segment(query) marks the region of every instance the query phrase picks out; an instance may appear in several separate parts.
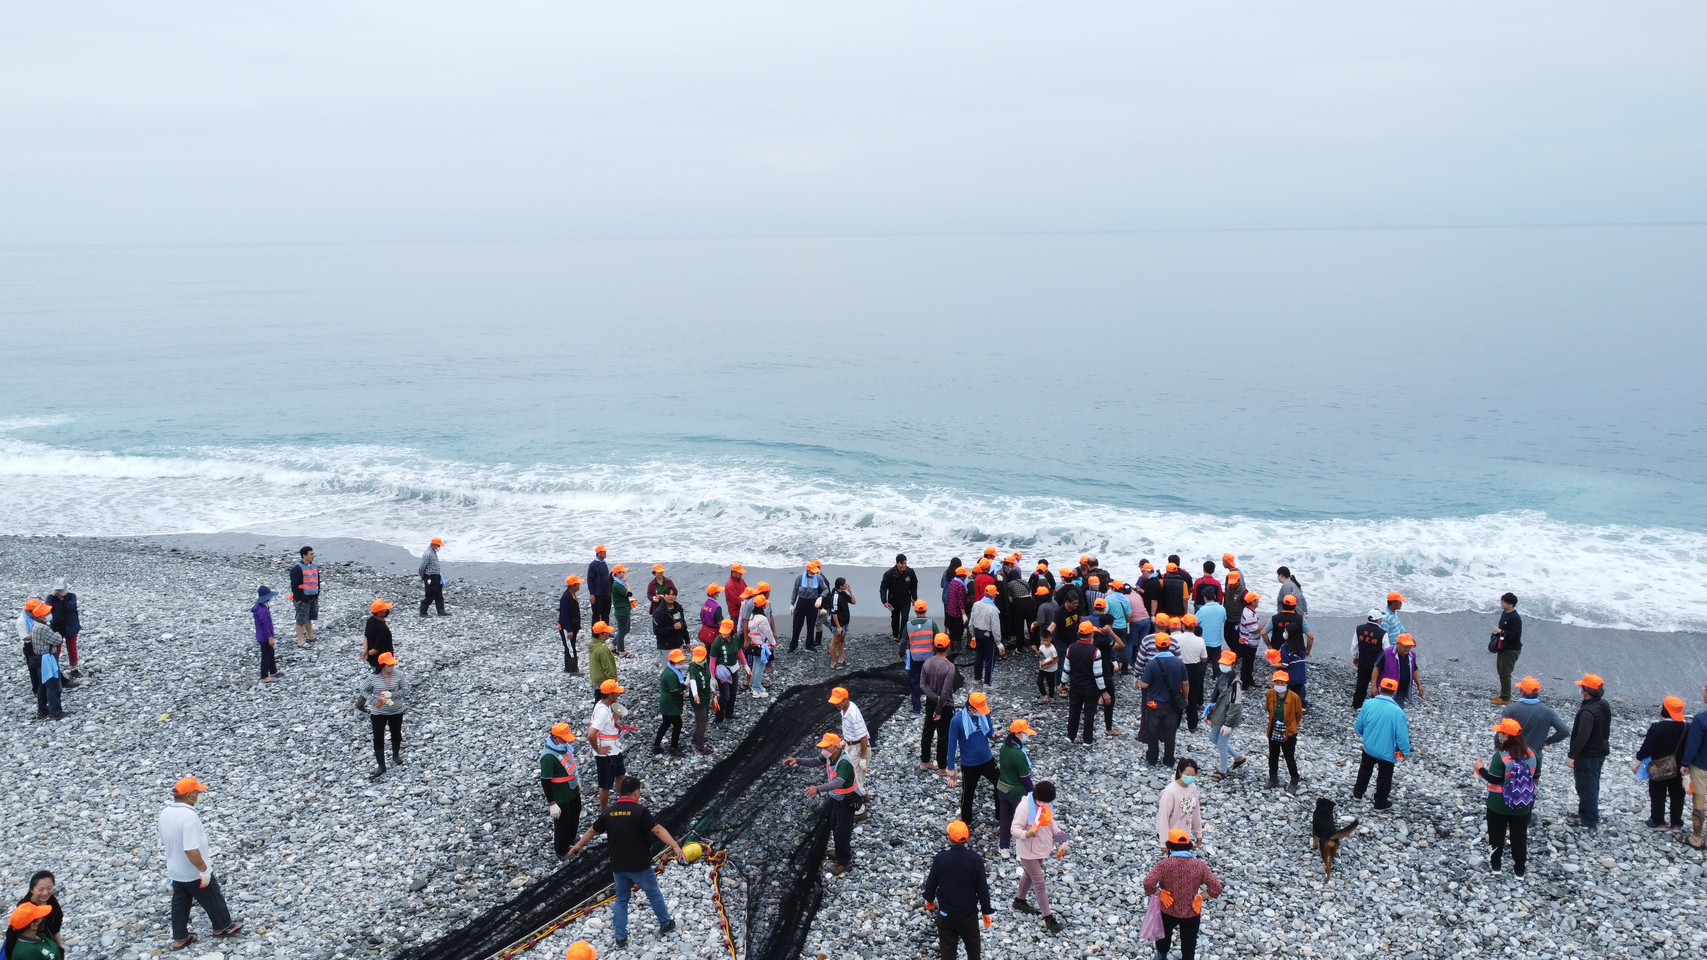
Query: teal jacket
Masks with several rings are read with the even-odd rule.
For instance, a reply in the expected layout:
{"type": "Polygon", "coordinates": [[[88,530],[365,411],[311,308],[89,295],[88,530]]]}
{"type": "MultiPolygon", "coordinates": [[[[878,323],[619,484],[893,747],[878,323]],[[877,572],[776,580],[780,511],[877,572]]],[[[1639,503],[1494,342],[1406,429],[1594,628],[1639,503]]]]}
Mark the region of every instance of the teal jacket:
{"type": "Polygon", "coordinates": [[[1366,701],[1358,714],[1355,729],[1362,738],[1364,752],[1380,760],[1396,763],[1396,751],[1409,754],[1412,750],[1406,713],[1389,695],[1381,695],[1366,701]]]}

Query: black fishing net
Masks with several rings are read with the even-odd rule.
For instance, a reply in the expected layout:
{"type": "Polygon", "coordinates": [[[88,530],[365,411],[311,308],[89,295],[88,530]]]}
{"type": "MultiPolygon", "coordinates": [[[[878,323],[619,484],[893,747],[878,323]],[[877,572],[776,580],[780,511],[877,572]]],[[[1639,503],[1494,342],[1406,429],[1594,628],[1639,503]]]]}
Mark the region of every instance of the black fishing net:
{"type": "MultiPolygon", "coordinates": [[[[823,776],[821,765],[808,764],[805,770],[785,768],[781,762],[789,756],[817,755],[813,745],[822,732],[839,729],[839,720],[826,701],[833,686],[846,686],[861,710],[875,743],[881,727],[901,706],[908,693],[908,682],[897,666],[866,669],[814,683],[791,687],[776,695],[742,742],[690,787],[654,816],[679,839],[695,835],[728,852],[747,887],[744,957],[753,960],[792,960],[802,955],[822,898],[823,861],[831,824],[824,803],[803,800],[803,788],[823,776]]],[[[601,843],[514,898],[429,943],[402,951],[395,960],[466,960],[490,957],[557,919],[611,884],[608,856],[601,843]]]]}

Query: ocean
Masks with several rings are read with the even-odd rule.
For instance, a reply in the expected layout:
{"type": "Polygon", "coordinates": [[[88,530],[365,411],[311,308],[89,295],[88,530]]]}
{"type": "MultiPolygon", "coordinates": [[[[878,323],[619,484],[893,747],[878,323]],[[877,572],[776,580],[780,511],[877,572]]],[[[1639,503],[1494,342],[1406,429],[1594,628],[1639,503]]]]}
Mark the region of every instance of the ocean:
{"type": "Polygon", "coordinates": [[[1707,226],[667,240],[512,244],[0,248],[0,309],[8,372],[0,381],[0,533],[110,536],[222,531],[365,538],[418,550],[431,535],[446,538],[445,561],[584,562],[594,541],[610,543],[617,558],[791,566],[812,555],[832,564],[881,565],[903,550],[928,571],[989,544],[1058,562],[1090,551],[1118,574],[1175,551],[1194,563],[1233,550],[1248,571],[1291,565],[1318,612],[1361,613],[1397,587],[1422,611],[1489,611],[1509,588],[1529,615],[1581,625],[1660,630],[1707,630],[1707,380],[1698,372],[1707,348],[1707,226]]]}

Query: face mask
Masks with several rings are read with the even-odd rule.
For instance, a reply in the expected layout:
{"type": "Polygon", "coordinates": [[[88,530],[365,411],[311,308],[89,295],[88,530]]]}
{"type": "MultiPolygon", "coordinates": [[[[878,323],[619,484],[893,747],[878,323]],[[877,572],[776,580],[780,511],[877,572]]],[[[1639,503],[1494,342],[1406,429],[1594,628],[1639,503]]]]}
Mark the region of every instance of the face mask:
{"type": "Polygon", "coordinates": [[[1197,777],[1193,775],[1182,775],[1180,779],[1183,784],[1187,786],[1195,785],[1197,781],[1197,777]]]}
{"type": "Polygon", "coordinates": [[[1017,742],[1023,745],[1028,742],[1029,738],[1027,735],[1019,734],[1021,735],[1016,735],[1017,742]]]}
{"type": "Polygon", "coordinates": [[[1287,687],[1283,685],[1276,685],[1272,687],[1275,693],[1283,695],[1287,692],[1287,687]]]}
{"type": "Polygon", "coordinates": [[[821,756],[823,760],[827,763],[831,760],[831,754],[827,751],[821,751],[821,756]]]}

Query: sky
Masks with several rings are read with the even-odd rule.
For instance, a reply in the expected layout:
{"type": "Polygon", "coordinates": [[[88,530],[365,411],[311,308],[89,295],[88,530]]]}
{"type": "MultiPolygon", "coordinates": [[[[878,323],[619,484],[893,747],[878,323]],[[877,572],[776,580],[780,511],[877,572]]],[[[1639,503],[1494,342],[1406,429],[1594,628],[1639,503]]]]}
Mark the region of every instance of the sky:
{"type": "Polygon", "coordinates": [[[1688,2],[1335,3],[937,2],[798,3],[368,2],[77,2],[10,0],[0,10],[0,245],[514,240],[633,237],[1266,229],[1707,221],[1707,4],[1688,2]]]}

